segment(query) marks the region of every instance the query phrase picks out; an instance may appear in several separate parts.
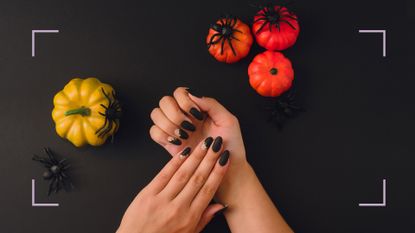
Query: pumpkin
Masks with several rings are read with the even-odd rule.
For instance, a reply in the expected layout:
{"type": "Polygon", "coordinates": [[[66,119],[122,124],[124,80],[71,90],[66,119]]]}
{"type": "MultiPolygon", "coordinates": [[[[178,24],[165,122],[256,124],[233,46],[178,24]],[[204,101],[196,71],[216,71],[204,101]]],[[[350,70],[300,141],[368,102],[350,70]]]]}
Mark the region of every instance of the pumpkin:
{"type": "Polygon", "coordinates": [[[254,57],[248,68],[249,82],[252,88],[256,90],[260,95],[267,97],[275,97],[280,95],[286,91],[291,87],[294,76],[294,72],[290,60],[282,54],[283,53],[270,51],[266,51],[261,53],[254,57]]]}
{"type": "Polygon", "coordinates": [[[54,108],[52,112],[52,118],[55,123],[56,131],[59,136],[68,140],[77,147],[80,147],[88,144],[94,146],[99,146],[105,143],[108,137],[113,136],[117,131],[119,127],[119,119],[121,115],[121,108],[119,103],[115,96],[114,89],[108,84],[103,83],[95,78],[79,79],[81,78],[74,78],[60,91],[55,95],[53,100],[54,108]]]}
{"type": "Polygon", "coordinates": [[[249,52],[253,42],[253,38],[251,34],[249,26],[244,23],[239,19],[228,15],[218,20],[210,27],[206,41],[209,53],[217,60],[221,62],[230,63],[234,63],[238,61],[247,56],[249,52]]]}

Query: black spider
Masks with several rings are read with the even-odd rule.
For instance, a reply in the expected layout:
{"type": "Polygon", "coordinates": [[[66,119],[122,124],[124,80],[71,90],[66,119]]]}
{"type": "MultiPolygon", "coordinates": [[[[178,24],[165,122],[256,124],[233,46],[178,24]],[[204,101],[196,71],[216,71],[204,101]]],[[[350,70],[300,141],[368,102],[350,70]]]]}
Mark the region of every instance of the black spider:
{"type": "Polygon", "coordinates": [[[48,157],[41,157],[33,154],[32,160],[42,163],[47,170],[43,174],[43,178],[46,180],[50,180],[48,192],[48,196],[53,192],[57,193],[62,187],[66,191],[73,187],[73,185],[67,171],[71,166],[65,161],[67,159],[57,160],[53,152],[48,148],[43,148],[48,157]]]}
{"type": "Polygon", "coordinates": [[[113,91],[110,96],[105,92],[103,88],[101,88],[102,91],[108,101],[108,107],[101,103],[101,107],[105,108],[105,113],[99,112],[99,114],[105,117],[105,121],[102,127],[98,129],[95,133],[96,134],[100,137],[102,138],[112,130],[114,124],[115,128],[113,132],[117,132],[119,125],[119,118],[121,118],[122,112],[121,107],[119,102],[115,97],[115,92],[113,91]]]}
{"type": "Polygon", "coordinates": [[[283,125],[284,124],[286,119],[293,117],[299,112],[304,110],[302,107],[298,106],[295,100],[295,95],[294,91],[289,91],[272,100],[272,106],[265,108],[270,111],[269,119],[267,120],[272,121],[274,121],[279,129],[282,129],[283,125]]]}
{"type": "Polygon", "coordinates": [[[221,43],[221,56],[223,53],[223,48],[226,41],[229,45],[234,55],[236,56],[236,52],[232,44],[232,40],[235,40],[240,41],[234,36],[234,32],[236,32],[243,33],[239,30],[234,28],[236,24],[238,18],[227,15],[226,16],[221,18],[217,23],[211,25],[211,27],[216,33],[211,36],[209,42],[207,43],[208,49],[214,44],[221,43]]]}
{"type": "Polygon", "coordinates": [[[285,23],[295,30],[297,29],[287,20],[287,18],[298,21],[297,17],[291,12],[287,10],[288,9],[283,6],[276,6],[269,4],[264,7],[261,7],[263,11],[261,11],[255,15],[259,17],[253,22],[255,23],[259,21],[263,21],[263,23],[260,27],[255,33],[258,34],[268,23],[269,25],[269,30],[272,31],[273,26],[276,26],[280,32],[280,25],[281,23],[285,23]]]}

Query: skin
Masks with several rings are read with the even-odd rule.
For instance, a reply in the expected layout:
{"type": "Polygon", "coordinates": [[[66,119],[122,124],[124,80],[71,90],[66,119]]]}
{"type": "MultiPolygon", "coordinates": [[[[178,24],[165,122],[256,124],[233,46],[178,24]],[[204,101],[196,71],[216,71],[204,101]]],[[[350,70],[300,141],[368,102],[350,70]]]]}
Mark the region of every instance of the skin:
{"type": "Polygon", "coordinates": [[[200,98],[192,95],[184,87],[179,87],[174,92],[173,97],[169,96],[163,97],[160,101],[160,107],[153,110],[151,117],[154,123],[150,130],[150,134],[153,140],[165,148],[169,153],[173,155],[187,146],[193,146],[202,140],[208,135],[214,136],[221,135],[225,141],[224,145],[229,150],[232,157],[232,163],[217,192],[214,198],[219,202],[228,205],[229,207],[224,214],[231,231],[235,233],[248,233],[257,232],[262,233],[293,232],[278,211],[266,192],[246,158],[246,153],[239,125],[238,119],[213,98],[204,97],[200,98]],[[173,145],[167,141],[168,137],[177,137],[173,132],[180,127],[180,123],[184,120],[191,121],[196,127],[195,132],[189,132],[189,139],[183,140],[181,145],[173,145]],[[195,108],[206,113],[205,120],[198,120],[189,113],[191,108],[195,108]]]}
{"type": "Polygon", "coordinates": [[[188,156],[184,156],[180,154],[175,154],[172,158],[151,182],[135,198],[125,213],[117,233],[189,233],[200,232],[209,221],[213,218],[214,214],[225,207],[220,204],[209,204],[218,188],[229,166],[230,160],[225,163],[219,164],[220,157],[223,147],[220,147],[219,151],[214,152],[211,148],[203,147],[203,141],[195,146],[192,153],[188,156]]]}

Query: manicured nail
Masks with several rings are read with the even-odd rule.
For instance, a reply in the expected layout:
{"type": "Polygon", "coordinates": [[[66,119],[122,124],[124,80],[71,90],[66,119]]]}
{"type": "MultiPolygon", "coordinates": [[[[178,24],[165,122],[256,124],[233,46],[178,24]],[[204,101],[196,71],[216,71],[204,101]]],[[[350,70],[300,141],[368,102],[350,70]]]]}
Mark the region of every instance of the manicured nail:
{"type": "Polygon", "coordinates": [[[181,127],[187,130],[192,131],[192,132],[196,130],[196,128],[193,124],[188,121],[184,120],[186,121],[184,121],[181,123],[181,127]]]}
{"type": "Polygon", "coordinates": [[[216,216],[222,214],[228,209],[228,205],[225,205],[225,206],[214,214],[214,216],[216,216]]]}
{"type": "Polygon", "coordinates": [[[197,119],[201,121],[202,119],[203,121],[204,117],[202,113],[197,109],[193,107],[194,108],[191,108],[189,112],[197,119]]]}
{"type": "Polygon", "coordinates": [[[187,88],[186,91],[190,94],[198,98],[202,98],[204,96],[199,94],[198,95],[197,91],[195,91],[189,88],[187,88]]]}
{"type": "Polygon", "coordinates": [[[209,148],[213,141],[213,138],[212,137],[208,137],[208,139],[207,137],[202,145],[202,149],[204,150],[207,150],[209,148]]]}
{"type": "Polygon", "coordinates": [[[219,160],[219,164],[222,166],[225,166],[227,164],[229,157],[230,154],[228,150],[225,150],[225,152],[224,150],[220,156],[219,160]]]}
{"type": "Polygon", "coordinates": [[[188,139],[189,136],[184,130],[180,129],[176,129],[175,131],[175,135],[181,138],[182,139],[188,139]]]}
{"type": "Polygon", "coordinates": [[[168,140],[171,144],[177,145],[181,145],[182,142],[178,139],[170,136],[169,135],[168,140]]]}
{"type": "Polygon", "coordinates": [[[222,145],[222,141],[223,141],[221,136],[217,136],[219,137],[216,137],[214,141],[212,146],[212,150],[215,152],[218,152],[220,150],[222,145]]]}
{"type": "Polygon", "coordinates": [[[183,157],[185,157],[189,155],[191,151],[191,148],[190,147],[186,147],[181,153],[180,155],[183,157]]]}

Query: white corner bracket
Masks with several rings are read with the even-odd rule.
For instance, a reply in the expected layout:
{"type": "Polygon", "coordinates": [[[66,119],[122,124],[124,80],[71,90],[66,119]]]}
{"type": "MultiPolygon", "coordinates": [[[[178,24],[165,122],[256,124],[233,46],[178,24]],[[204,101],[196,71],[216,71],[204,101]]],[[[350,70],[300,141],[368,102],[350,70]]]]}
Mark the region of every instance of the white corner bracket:
{"type": "Polygon", "coordinates": [[[36,203],[35,196],[35,179],[32,179],[32,207],[58,207],[59,205],[59,203],[36,203]]]}
{"type": "Polygon", "coordinates": [[[383,57],[386,57],[386,30],[359,30],[359,33],[380,33],[382,34],[383,44],[383,57]]]}
{"type": "Polygon", "coordinates": [[[35,57],[35,37],[36,33],[59,33],[59,30],[32,30],[32,57],[35,57]]]}
{"type": "Polygon", "coordinates": [[[383,179],[383,194],[382,203],[359,203],[359,207],[386,207],[386,179],[383,179]]]}

